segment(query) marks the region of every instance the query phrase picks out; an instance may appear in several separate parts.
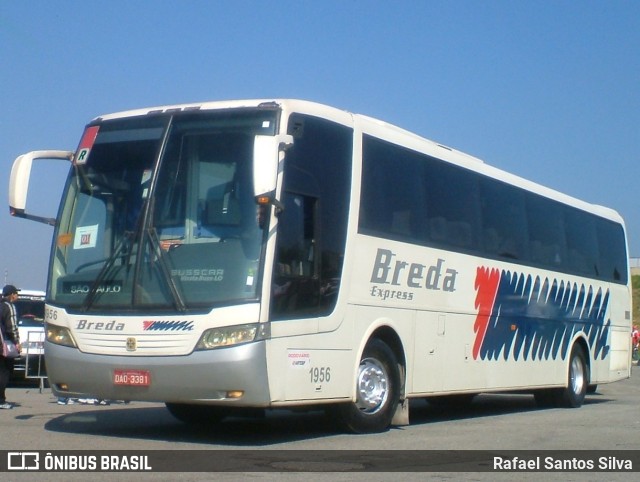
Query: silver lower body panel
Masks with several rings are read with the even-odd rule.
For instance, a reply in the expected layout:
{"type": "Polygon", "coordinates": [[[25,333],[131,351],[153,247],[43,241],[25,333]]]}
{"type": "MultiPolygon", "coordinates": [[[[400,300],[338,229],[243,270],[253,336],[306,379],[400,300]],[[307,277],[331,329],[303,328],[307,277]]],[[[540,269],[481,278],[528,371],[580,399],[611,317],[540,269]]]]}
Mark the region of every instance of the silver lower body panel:
{"type": "Polygon", "coordinates": [[[220,404],[236,406],[266,407],[270,405],[270,397],[267,372],[265,341],[208,351],[195,352],[185,356],[112,356],[81,353],[78,349],[61,346],[45,342],[45,355],[49,381],[54,395],[69,398],[84,398],[88,397],[112,400],[118,400],[220,404]],[[146,370],[150,375],[150,386],[124,386],[114,384],[114,373],[115,369],[146,370]],[[228,398],[229,391],[244,391],[241,398],[228,398]]]}

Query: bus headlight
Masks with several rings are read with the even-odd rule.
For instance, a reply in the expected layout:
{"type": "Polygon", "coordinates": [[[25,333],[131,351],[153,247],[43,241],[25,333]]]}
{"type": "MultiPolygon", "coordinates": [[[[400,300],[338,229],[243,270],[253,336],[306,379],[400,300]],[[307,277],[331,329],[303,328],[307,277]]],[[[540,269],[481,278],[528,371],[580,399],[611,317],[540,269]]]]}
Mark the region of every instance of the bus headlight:
{"type": "Polygon", "coordinates": [[[77,345],[71,334],[70,330],[67,328],[54,325],[47,323],[46,328],[46,338],[49,342],[60,345],[65,346],[77,348],[77,345]]]}
{"type": "Polygon", "coordinates": [[[259,323],[255,324],[251,324],[214,328],[205,331],[196,346],[196,350],[205,350],[231,346],[239,344],[251,342],[269,338],[270,334],[270,325],[267,323],[259,323]]]}

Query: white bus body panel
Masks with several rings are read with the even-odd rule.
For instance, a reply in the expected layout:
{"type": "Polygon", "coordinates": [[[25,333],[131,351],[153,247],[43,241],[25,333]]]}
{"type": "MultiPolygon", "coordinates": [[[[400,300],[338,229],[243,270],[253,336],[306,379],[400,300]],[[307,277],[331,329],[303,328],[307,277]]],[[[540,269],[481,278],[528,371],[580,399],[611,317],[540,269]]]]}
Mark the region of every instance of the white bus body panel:
{"type": "MultiPolygon", "coordinates": [[[[405,396],[506,390],[567,385],[568,359],[559,351],[554,355],[532,357],[534,340],[527,347],[503,346],[494,354],[481,356],[479,349],[477,290],[479,268],[567,283],[588,284],[592,290],[611,293],[605,319],[611,320],[610,329],[602,331],[598,346],[587,340],[591,360],[598,349],[607,346],[606,362],[591,362],[591,383],[605,383],[630,376],[629,333],[630,307],[616,300],[629,300],[629,286],[617,285],[471,256],[357,234],[363,133],[454,163],[604,217],[624,226],[621,217],[612,210],[588,204],[487,165],[479,160],[380,121],[310,102],[271,99],[175,105],[124,112],[99,117],[109,119],[173,110],[255,107],[262,102],[276,102],[282,110],[281,135],[285,135],[287,117],[294,111],[322,117],[354,128],[352,204],[340,292],[334,313],[324,317],[271,322],[271,340],[203,352],[191,352],[204,328],[268,320],[269,282],[263,283],[263,305],[219,310],[197,319],[203,326],[193,333],[172,333],[169,344],[164,337],[149,338],[149,348],[157,342],[159,350],[149,357],[150,350],[129,354],[122,343],[136,332],[131,325],[154,317],[68,317],[56,323],[72,327],[81,351],[46,343],[56,365],[51,370],[60,376],[51,383],[64,383],[65,378],[81,381],[76,393],[90,393],[105,398],[171,401],[193,399],[250,406],[273,406],[320,403],[354,399],[358,362],[371,333],[384,326],[398,334],[406,364],[405,396]],[[114,387],[111,379],[114,368],[151,369],[152,386],[147,389],[139,387],[114,387]],[[118,346],[111,346],[97,328],[80,333],[76,326],[83,319],[97,323],[124,322],[123,336],[117,339],[118,346]],[[224,400],[226,390],[246,390],[247,396],[240,400],[224,400]],[[381,256],[394,256],[390,269],[384,276],[379,265],[381,256]],[[394,280],[395,261],[408,263],[394,280]]],[[[265,279],[270,279],[275,246],[273,235],[267,249],[265,279]]],[[[563,335],[562,347],[588,337],[579,331],[563,335]]],[[[282,175],[278,175],[278,195],[282,187],[282,175]]],[[[274,219],[269,231],[274,232],[278,221],[274,219]]],[[[177,315],[172,321],[185,320],[177,315]]]]}

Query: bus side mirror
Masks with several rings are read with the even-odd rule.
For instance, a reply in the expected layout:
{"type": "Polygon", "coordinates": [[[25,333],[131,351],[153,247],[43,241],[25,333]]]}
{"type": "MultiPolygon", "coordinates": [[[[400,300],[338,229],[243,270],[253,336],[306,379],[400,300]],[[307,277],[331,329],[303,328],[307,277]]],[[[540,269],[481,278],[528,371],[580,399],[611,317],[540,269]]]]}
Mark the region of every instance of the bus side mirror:
{"type": "Polygon", "coordinates": [[[26,205],[33,160],[48,159],[58,159],[70,161],[73,157],[74,153],[70,151],[47,150],[49,151],[33,151],[22,155],[16,158],[13,164],[10,177],[9,190],[9,211],[12,216],[25,218],[51,225],[55,225],[55,219],[29,214],[26,211],[26,205]]]}
{"type": "Polygon", "coordinates": [[[281,163],[284,158],[284,153],[286,149],[293,145],[293,137],[290,135],[284,135],[270,136],[256,135],[254,141],[253,172],[254,194],[256,198],[268,198],[268,203],[277,204],[275,193],[278,173],[281,168],[281,163]]]}

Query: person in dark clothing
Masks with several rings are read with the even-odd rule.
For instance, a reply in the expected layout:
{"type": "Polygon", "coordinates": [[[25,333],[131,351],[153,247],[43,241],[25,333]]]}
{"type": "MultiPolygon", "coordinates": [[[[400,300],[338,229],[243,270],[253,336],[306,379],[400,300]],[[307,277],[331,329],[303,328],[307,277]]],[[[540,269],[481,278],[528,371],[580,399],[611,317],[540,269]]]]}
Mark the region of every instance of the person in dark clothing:
{"type": "MultiPolygon", "coordinates": [[[[6,285],[3,289],[2,295],[3,299],[1,305],[0,329],[2,333],[3,338],[13,341],[19,351],[21,350],[18,327],[16,310],[14,304],[18,297],[19,290],[14,285],[6,285]]],[[[13,372],[14,360],[6,358],[0,354],[0,409],[9,409],[14,408],[12,404],[7,402],[5,391],[13,372]]]]}

